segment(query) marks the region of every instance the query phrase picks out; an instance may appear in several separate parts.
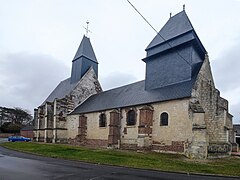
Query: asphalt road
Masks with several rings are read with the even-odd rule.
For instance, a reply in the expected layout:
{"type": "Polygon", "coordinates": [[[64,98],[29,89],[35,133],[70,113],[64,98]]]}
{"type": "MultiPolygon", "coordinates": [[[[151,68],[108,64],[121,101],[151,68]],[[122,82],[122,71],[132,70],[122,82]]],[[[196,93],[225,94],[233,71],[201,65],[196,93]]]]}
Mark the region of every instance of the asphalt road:
{"type": "Polygon", "coordinates": [[[141,170],[137,169],[102,165],[98,164],[94,164],[72,161],[50,158],[43,157],[14,151],[10,150],[0,147],[0,180],[40,180],[47,179],[66,180],[70,179],[72,180],[76,179],[101,180],[111,180],[109,179],[118,180],[158,180],[156,179],[169,180],[175,179],[187,180],[191,179],[198,180],[213,180],[220,179],[225,180],[236,179],[238,178],[230,178],[211,176],[206,176],[187,174],[173,173],[169,173],[157,171],[147,170],[141,170]]]}
{"type": "Polygon", "coordinates": [[[9,141],[8,140],[7,138],[0,138],[0,143],[5,142],[9,141]]]}

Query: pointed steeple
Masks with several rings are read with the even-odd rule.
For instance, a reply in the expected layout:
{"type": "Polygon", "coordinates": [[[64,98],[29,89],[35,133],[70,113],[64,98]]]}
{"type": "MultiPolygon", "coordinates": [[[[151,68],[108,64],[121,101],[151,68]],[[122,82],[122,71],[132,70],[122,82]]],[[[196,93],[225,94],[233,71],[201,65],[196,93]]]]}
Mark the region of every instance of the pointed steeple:
{"type": "Polygon", "coordinates": [[[89,59],[90,60],[98,63],[96,57],[92,46],[89,38],[84,35],[79,47],[77,51],[73,60],[73,61],[78,59],[79,58],[83,56],[89,59]]]}
{"type": "Polygon", "coordinates": [[[71,83],[73,83],[78,82],[81,78],[87,71],[91,66],[92,66],[95,72],[96,76],[98,76],[98,63],[93,49],[89,38],[84,35],[79,47],[73,59],[72,64],[71,79],[71,83]]]}

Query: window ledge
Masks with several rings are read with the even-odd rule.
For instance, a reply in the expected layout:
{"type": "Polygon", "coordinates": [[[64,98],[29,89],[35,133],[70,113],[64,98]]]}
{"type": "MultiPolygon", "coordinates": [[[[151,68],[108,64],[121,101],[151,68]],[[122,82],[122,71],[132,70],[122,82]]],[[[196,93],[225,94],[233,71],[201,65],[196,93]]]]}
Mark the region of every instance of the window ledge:
{"type": "Polygon", "coordinates": [[[108,127],[106,126],[104,127],[98,127],[101,129],[106,129],[108,127]]]}
{"type": "Polygon", "coordinates": [[[136,125],[126,125],[126,128],[136,128],[136,125]]]}

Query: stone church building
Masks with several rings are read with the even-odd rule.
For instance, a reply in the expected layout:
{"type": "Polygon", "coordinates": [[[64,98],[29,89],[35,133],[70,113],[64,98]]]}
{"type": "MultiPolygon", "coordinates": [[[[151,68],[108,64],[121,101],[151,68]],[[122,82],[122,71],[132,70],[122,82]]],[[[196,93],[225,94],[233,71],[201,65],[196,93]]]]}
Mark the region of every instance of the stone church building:
{"type": "Polygon", "coordinates": [[[98,63],[89,39],[84,36],[75,56],[72,62],[72,68],[71,77],[62,81],[58,85],[42,104],[34,112],[35,121],[34,138],[36,142],[69,143],[77,145],[99,147],[106,147],[137,150],[150,150],[158,152],[164,151],[181,153],[191,158],[205,158],[213,156],[225,156],[230,154],[233,141],[233,133],[232,116],[228,110],[228,101],[220,96],[219,90],[215,87],[208,56],[206,51],[195,31],[185,11],[183,11],[171,17],[146,48],[146,57],[142,60],[146,65],[145,80],[144,80],[106,91],[102,91],[98,78],[98,63]]]}

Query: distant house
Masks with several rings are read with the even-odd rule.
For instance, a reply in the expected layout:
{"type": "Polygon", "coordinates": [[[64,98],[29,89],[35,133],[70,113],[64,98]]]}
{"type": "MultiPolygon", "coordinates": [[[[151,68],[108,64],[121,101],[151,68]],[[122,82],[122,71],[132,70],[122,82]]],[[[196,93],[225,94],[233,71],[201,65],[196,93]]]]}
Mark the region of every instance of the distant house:
{"type": "Polygon", "coordinates": [[[235,134],[236,132],[235,138],[236,136],[236,144],[237,142],[240,146],[240,124],[235,124],[237,125],[233,125],[234,129],[235,134]]]}
{"type": "Polygon", "coordinates": [[[27,126],[23,128],[20,130],[20,135],[26,137],[31,138],[32,140],[33,136],[33,126],[27,126]]]}

